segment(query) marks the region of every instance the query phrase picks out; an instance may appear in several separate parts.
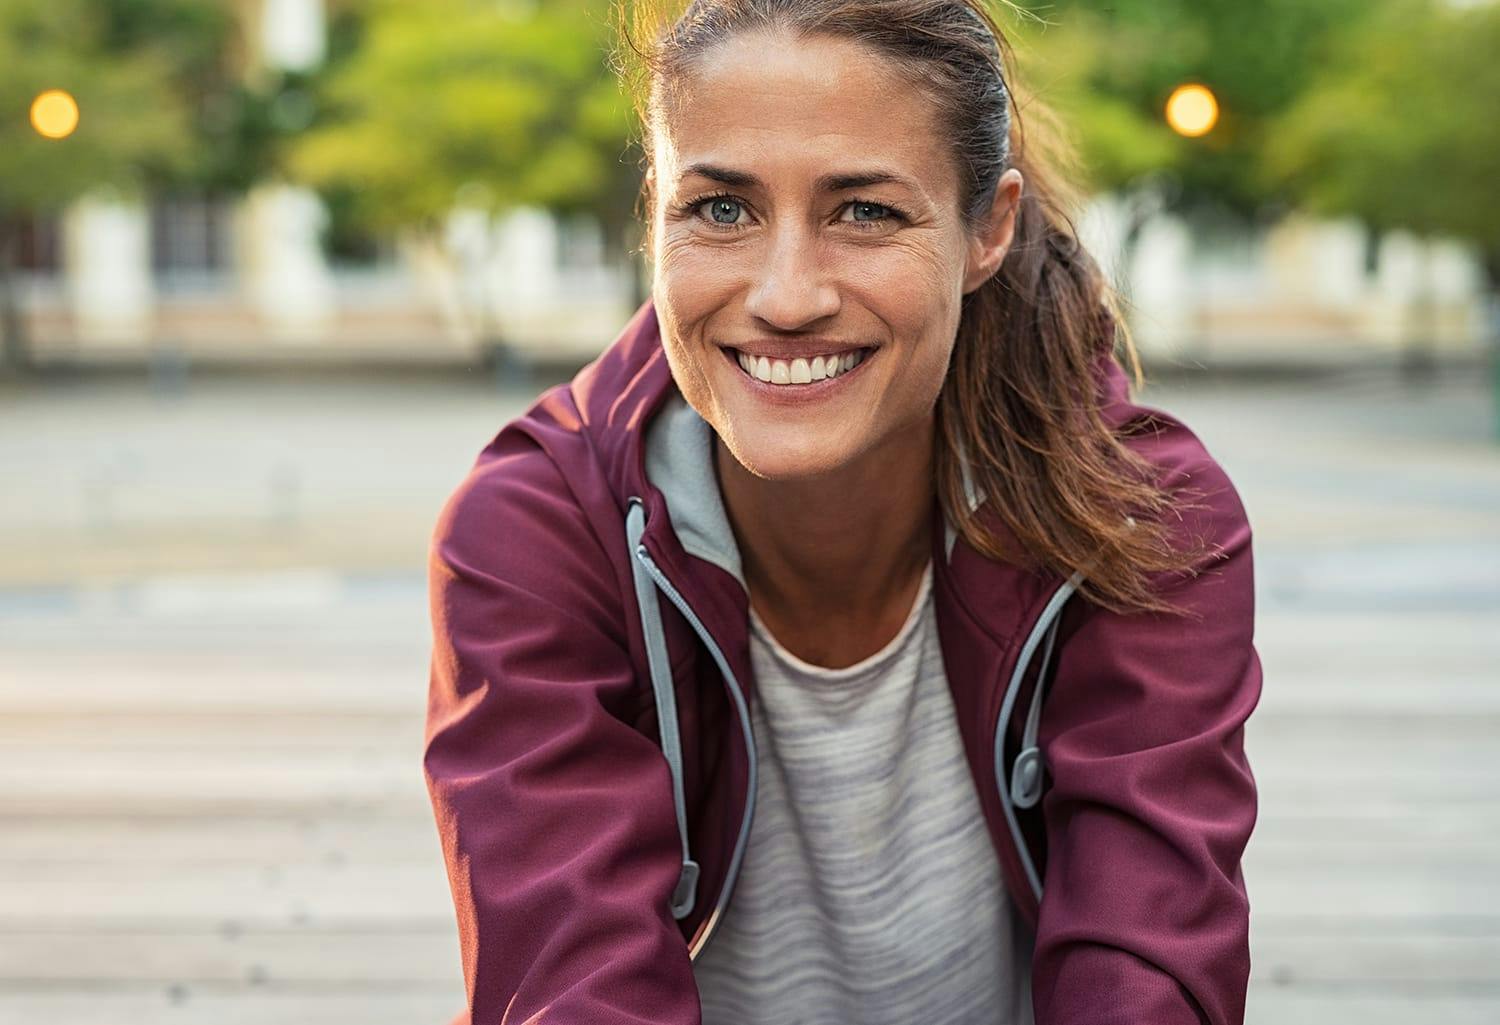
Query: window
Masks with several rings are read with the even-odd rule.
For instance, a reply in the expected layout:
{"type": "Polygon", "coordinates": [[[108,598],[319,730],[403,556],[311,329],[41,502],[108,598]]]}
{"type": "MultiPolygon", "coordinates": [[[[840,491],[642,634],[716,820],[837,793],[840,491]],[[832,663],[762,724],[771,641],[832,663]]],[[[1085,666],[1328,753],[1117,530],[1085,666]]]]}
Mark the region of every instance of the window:
{"type": "Polygon", "coordinates": [[[44,275],[53,275],[62,272],[61,243],[61,233],[58,221],[55,217],[32,214],[21,214],[12,221],[8,231],[13,232],[14,269],[21,272],[44,275]]]}
{"type": "Polygon", "coordinates": [[[151,204],[151,243],[153,272],[169,286],[175,283],[190,283],[217,279],[230,270],[233,260],[233,206],[229,200],[211,196],[174,195],[159,198],[151,204]]]}

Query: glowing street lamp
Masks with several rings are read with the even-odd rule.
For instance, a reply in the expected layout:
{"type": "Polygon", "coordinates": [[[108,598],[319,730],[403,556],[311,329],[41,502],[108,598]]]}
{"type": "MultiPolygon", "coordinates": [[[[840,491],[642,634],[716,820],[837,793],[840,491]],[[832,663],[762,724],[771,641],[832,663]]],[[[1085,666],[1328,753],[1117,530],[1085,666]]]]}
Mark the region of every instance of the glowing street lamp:
{"type": "Polygon", "coordinates": [[[1215,126],[1219,117],[1219,104],[1213,92],[1201,84],[1183,84],[1174,90],[1167,102],[1165,112],[1168,125],[1180,135],[1191,138],[1197,138],[1208,134],[1215,126]]]}
{"type": "Polygon", "coordinates": [[[63,139],[72,134],[79,124],[80,114],[76,100],[66,91],[55,89],[42,92],[34,100],[30,109],[31,125],[37,133],[48,139],[63,139]]]}

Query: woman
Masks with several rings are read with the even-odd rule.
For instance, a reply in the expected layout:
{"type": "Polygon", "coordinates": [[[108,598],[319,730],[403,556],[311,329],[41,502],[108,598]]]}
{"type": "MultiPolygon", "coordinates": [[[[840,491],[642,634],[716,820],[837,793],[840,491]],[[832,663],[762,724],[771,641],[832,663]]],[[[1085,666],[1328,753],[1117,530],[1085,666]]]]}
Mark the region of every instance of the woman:
{"type": "Polygon", "coordinates": [[[1230,480],[1180,421],[1130,401],[1101,274],[1078,244],[1041,160],[1013,120],[998,31],[977,3],[933,0],[699,0],[673,25],[637,29],[654,295],[600,358],[499,432],[446,506],[432,542],[435,647],[425,765],[458,915],[470,1013],[474,1022],[706,1023],[1229,1023],[1242,1021],[1248,970],[1248,902],[1239,864],[1257,808],[1242,729],[1259,696],[1249,524],[1230,480]]]}

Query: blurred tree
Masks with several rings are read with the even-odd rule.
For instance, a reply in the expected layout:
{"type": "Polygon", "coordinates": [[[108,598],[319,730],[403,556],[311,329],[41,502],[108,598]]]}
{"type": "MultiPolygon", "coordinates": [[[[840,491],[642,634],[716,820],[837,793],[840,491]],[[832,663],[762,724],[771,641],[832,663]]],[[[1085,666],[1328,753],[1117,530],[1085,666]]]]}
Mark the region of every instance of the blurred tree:
{"type": "MultiPolygon", "coordinates": [[[[629,106],[605,58],[611,31],[608,0],[550,0],[546,3],[486,0],[363,0],[361,45],[324,80],[317,123],[293,148],[287,165],[293,176],[317,186],[345,218],[373,232],[406,232],[427,265],[443,275],[456,294],[487,295],[477,279],[486,260],[471,247],[492,243],[469,235],[463,247],[449,247],[443,230],[450,212],[461,205],[495,215],[519,206],[540,206],[561,214],[591,214],[603,226],[609,251],[623,252],[633,229],[631,201],[639,184],[639,162],[629,156],[629,106]]],[[[486,302],[452,303],[449,312],[465,318],[470,331],[503,359],[493,311],[486,302]]]]}
{"type": "Polygon", "coordinates": [[[1278,120],[1267,150],[1267,178],[1319,212],[1356,215],[1378,230],[1405,229],[1424,235],[1441,234],[1474,241],[1485,251],[1492,284],[1500,280],[1500,204],[1495,197],[1500,178],[1500,5],[1491,4],[1461,8],[1434,0],[1398,0],[1352,38],[1303,96],[1278,120]]]}
{"type": "Polygon", "coordinates": [[[1260,0],[1252,5],[1239,0],[1077,0],[1063,5],[1021,2],[1034,17],[1006,20],[1015,27],[1022,84],[1058,108],[1072,128],[1092,186],[1104,189],[1128,188],[1151,175],[1172,180],[1172,200],[1180,206],[1221,203],[1242,213],[1254,213],[1285,198],[1261,172],[1261,156],[1281,114],[1301,96],[1330,53],[1384,0],[1260,0]],[[1164,106],[1174,87],[1189,81],[1203,82],[1215,92],[1223,109],[1219,125],[1205,137],[1190,140],[1177,137],[1164,124],[1164,106]]]}
{"type": "Polygon", "coordinates": [[[628,219],[638,168],[625,157],[629,110],[603,57],[609,30],[605,0],[553,0],[545,4],[480,0],[367,0],[362,45],[327,81],[319,121],[294,148],[288,165],[294,174],[324,189],[341,189],[366,223],[377,229],[415,228],[433,236],[458,200],[496,212],[520,205],[538,205],[562,212],[591,212],[617,232],[628,219]]]}
{"type": "Polygon", "coordinates": [[[1264,174],[1263,155],[1284,111],[1296,102],[1327,58],[1382,0],[1165,0],[990,0],[1011,9],[1001,17],[1014,43],[1019,110],[1026,125],[1028,96],[1038,98],[1058,115],[1059,130],[1078,159],[1074,175],[1089,191],[1110,192],[1120,201],[1119,252],[1097,255],[1128,268],[1143,228],[1156,215],[1167,210],[1191,219],[1200,229],[1237,230],[1276,218],[1290,209],[1292,191],[1264,174]],[[1187,83],[1202,83],[1214,92],[1221,112],[1216,126],[1204,136],[1186,139],[1167,127],[1166,103],[1175,89],[1187,83]]]}
{"type": "Polygon", "coordinates": [[[1390,0],[1381,15],[1353,37],[1301,98],[1281,118],[1267,154],[1267,179],[1291,190],[1309,208],[1322,213],[1356,215],[1377,232],[1406,229],[1425,239],[1413,322],[1408,325],[1403,365],[1409,374],[1424,375],[1433,366],[1432,238],[1454,237],[1475,243],[1483,255],[1494,310],[1500,281],[1500,203],[1495,200],[1500,171],[1500,5],[1460,6],[1438,0],[1390,0]]]}
{"type": "Polygon", "coordinates": [[[131,194],[158,182],[213,175],[214,147],[194,147],[195,130],[222,122],[228,132],[235,120],[232,104],[214,84],[222,81],[232,21],[224,6],[188,0],[6,0],[0,7],[0,328],[6,365],[23,368],[29,357],[12,284],[16,220],[23,213],[53,214],[87,191],[107,185],[131,194]],[[62,139],[46,139],[33,129],[28,115],[35,96],[49,89],[62,89],[76,98],[81,116],[75,132],[62,139]]]}

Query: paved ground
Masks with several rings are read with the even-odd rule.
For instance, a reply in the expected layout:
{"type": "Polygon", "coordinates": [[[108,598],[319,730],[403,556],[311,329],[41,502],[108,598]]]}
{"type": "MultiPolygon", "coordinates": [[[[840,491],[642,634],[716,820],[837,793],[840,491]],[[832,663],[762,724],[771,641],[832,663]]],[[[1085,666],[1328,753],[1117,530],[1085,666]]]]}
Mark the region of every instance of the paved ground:
{"type": "MultiPolygon", "coordinates": [[[[428,638],[420,559],[437,506],[488,436],[526,400],[475,381],[391,381],[197,383],[173,398],[129,384],[78,383],[0,397],[0,790],[0,1023],[435,1023],[462,1004],[452,910],[418,764],[428,638]]],[[[1260,647],[1268,683],[1247,739],[1263,802],[1245,871],[1254,904],[1250,1021],[1259,1025],[1500,1021],[1500,456],[1482,381],[1456,378],[1408,392],[1379,374],[1252,385],[1160,384],[1145,400],[1183,415],[1226,466],[1245,499],[1256,531],[1260,647]]]]}

